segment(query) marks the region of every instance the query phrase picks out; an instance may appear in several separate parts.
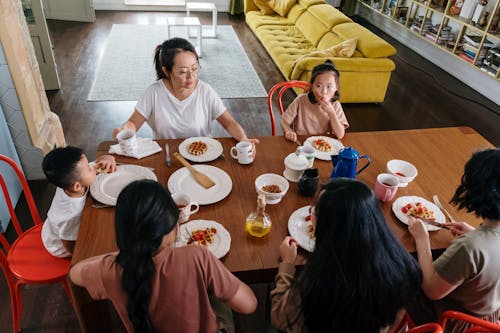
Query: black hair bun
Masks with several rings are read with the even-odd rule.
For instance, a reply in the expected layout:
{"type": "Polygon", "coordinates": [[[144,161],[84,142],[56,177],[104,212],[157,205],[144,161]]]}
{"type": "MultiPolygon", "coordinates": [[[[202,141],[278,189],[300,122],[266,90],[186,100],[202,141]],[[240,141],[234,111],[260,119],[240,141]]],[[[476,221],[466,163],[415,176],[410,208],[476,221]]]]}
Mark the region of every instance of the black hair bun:
{"type": "Polygon", "coordinates": [[[328,58],[325,62],[325,64],[328,64],[333,66],[333,62],[329,59],[328,58]]]}

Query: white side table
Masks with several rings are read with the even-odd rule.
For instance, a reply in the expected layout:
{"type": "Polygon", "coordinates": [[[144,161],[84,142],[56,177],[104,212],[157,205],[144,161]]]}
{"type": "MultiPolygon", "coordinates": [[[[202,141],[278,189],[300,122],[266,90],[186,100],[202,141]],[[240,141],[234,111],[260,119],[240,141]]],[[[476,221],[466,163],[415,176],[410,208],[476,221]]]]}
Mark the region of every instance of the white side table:
{"type": "Polygon", "coordinates": [[[190,28],[194,28],[197,32],[196,36],[197,38],[197,43],[196,50],[199,57],[202,57],[202,31],[201,24],[198,17],[167,17],[168,34],[168,38],[171,38],[171,27],[178,26],[188,27],[188,35],[190,28]]]}
{"type": "Polygon", "coordinates": [[[214,3],[202,2],[186,2],[186,10],[188,18],[191,12],[212,12],[212,26],[202,26],[202,36],[206,38],[216,38],[217,34],[217,9],[214,3]]]}

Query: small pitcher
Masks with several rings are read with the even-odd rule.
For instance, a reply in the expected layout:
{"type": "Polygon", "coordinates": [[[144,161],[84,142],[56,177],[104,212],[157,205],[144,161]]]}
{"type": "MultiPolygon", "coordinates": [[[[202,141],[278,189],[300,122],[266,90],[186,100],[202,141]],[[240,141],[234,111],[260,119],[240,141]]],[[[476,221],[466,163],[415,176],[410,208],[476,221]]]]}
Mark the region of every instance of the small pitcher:
{"type": "Polygon", "coordinates": [[[301,194],[305,196],[312,196],[316,193],[319,181],[319,172],[317,168],[313,168],[315,169],[306,169],[303,173],[298,182],[298,187],[301,194]]]}

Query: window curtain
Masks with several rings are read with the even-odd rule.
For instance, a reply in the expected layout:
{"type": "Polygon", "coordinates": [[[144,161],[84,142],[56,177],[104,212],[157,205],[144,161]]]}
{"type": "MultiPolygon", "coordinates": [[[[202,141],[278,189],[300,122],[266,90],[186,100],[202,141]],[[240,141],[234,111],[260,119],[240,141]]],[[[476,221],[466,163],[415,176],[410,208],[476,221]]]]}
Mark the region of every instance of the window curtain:
{"type": "Polygon", "coordinates": [[[244,12],[244,7],[243,0],[231,0],[230,3],[229,7],[229,11],[230,15],[234,15],[241,14],[244,12]]]}

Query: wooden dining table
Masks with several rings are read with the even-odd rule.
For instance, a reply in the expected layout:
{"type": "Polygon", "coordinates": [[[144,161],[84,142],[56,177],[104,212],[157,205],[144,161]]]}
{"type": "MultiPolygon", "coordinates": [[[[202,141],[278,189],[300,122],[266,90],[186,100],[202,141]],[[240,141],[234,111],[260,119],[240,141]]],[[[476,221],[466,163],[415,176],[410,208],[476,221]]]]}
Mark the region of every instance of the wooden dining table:
{"type": "MultiPolygon", "coordinates": [[[[221,260],[228,269],[246,283],[272,282],[277,271],[279,260],[279,245],[288,233],[288,221],[291,214],[299,208],[314,203],[315,197],[301,196],[296,183],[290,182],[289,190],[279,203],[265,207],[272,221],[271,233],[262,238],[251,237],[244,228],[247,215],[256,209],[257,195],[254,182],[257,177],[264,173],[283,174],[285,157],[297,150],[297,145],[280,136],[258,137],[257,153],[253,163],[246,165],[239,164],[230,154],[230,149],[237,143],[231,138],[216,138],[223,145],[223,155],[213,161],[204,163],[222,169],[232,178],[231,192],[222,200],[212,204],[201,205],[199,211],[191,216],[191,220],[200,219],[216,221],[227,229],[231,237],[230,250],[221,260]]],[[[393,158],[409,161],[417,167],[418,175],[408,186],[399,188],[394,200],[379,203],[389,227],[409,252],[415,252],[415,245],[406,225],[397,218],[392,211],[392,202],[400,196],[419,196],[431,201],[434,194],[438,195],[445,208],[459,221],[466,221],[476,226],[481,222],[477,217],[457,209],[448,203],[460,182],[465,164],[475,150],[495,147],[472,129],[467,127],[443,128],[349,133],[340,141],[345,146],[351,146],[361,154],[369,156],[372,164],[356,177],[373,189],[377,175],[386,171],[386,163],[393,158]]],[[[72,260],[72,265],[89,257],[117,250],[114,232],[114,208],[93,208],[95,201],[89,194],[82,214],[79,233],[72,260]]],[[[104,312],[94,307],[85,290],[70,284],[82,330],[95,332],[100,330],[94,325],[104,323],[104,312]]],[[[183,167],[174,157],[170,168],[165,163],[165,149],[158,153],[141,159],[115,155],[117,162],[153,167],[159,182],[166,187],[169,178],[175,171],[183,167]]],[[[437,251],[445,249],[453,238],[448,229],[430,232],[431,248],[437,251]]],[[[333,169],[332,162],[315,159],[313,167],[319,169],[320,183],[328,182],[333,169]]],[[[162,148],[168,142],[171,152],[177,151],[182,139],[156,140],[162,148]]],[[[99,143],[97,155],[107,154],[112,141],[99,143]]],[[[305,264],[309,252],[299,249],[297,265],[305,264]]],[[[306,138],[300,137],[301,143],[306,138]]]]}

